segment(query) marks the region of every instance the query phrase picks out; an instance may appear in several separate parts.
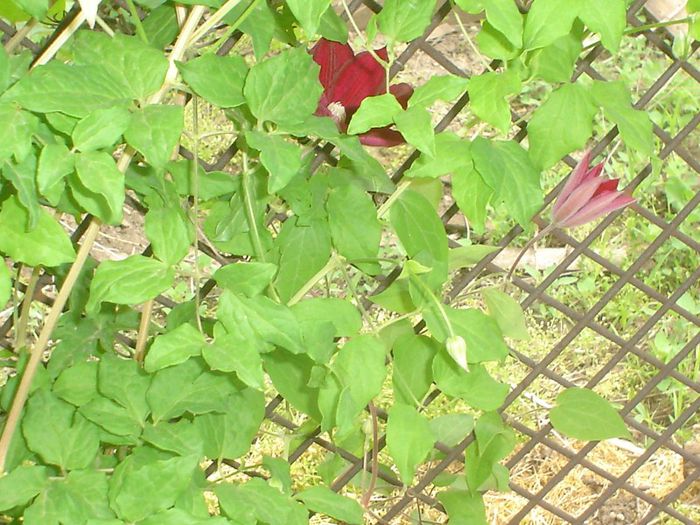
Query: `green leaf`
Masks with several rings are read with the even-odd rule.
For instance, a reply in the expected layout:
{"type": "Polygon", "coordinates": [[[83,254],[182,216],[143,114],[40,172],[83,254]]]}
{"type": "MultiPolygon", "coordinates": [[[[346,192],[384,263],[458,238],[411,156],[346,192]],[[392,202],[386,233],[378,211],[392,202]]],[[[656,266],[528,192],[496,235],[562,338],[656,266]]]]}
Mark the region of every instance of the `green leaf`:
{"type": "Polygon", "coordinates": [[[535,164],[541,168],[546,169],[552,166],[564,156],[574,150],[582,148],[593,133],[593,118],[597,111],[588,89],[579,84],[565,84],[551,93],[549,97],[534,113],[528,124],[528,132],[530,147],[530,156],[535,164]]]}
{"type": "Polygon", "coordinates": [[[100,149],[111,148],[117,141],[128,127],[131,117],[131,115],[127,109],[120,107],[100,109],[94,111],[77,123],[72,133],[72,138],[75,149],[85,152],[100,149]]]}
{"type": "Polygon", "coordinates": [[[144,361],[144,368],[147,372],[151,373],[164,368],[182,363],[193,356],[200,355],[206,343],[202,334],[190,324],[185,323],[171,331],[156,337],[148,352],[144,361]]]}
{"type": "Polygon", "coordinates": [[[145,450],[142,454],[132,453],[116,467],[110,482],[109,497],[110,505],[120,518],[130,522],[139,521],[154,513],[173,506],[177,498],[188,486],[198,464],[198,456],[176,457],[167,458],[145,450]]]}
{"type": "Polygon", "coordinates": [[[3,258],[0,264],[0,308],[4,307],[10,299],[12,291],[12,278],[10,272],[4,259],[3,258]]]}
{"type": "Polygon", "coordinates": [[[423,153],[432,157],[436,155],[435,135],[432,123],[431,115],[425,108],[418,106],[414,106],[404,111],[403,111],[394,116],[394,122],[397,128],[402,134],[408,143],[414,146],[423,153]]]}
{"type": "Polygon", "coordinates": [[[116,403],[102,396],[98,396],[80,408],[78,412],[87,419],[91,421],[113,435],[137,438],[141,432],[141,428],[138,421],[132,418],[127,409],[116,403]]]}
{"type": "MultiPolygon", "coordinates": [[[[472,144],[472,153],[474,165],[486,184],[494,190],[493,200],[497,202],[503,201],[511,214],[523,227],[527,226],[535,212],[541,208],[543,200],[543,193],[540,187],[540,176],[539,172],[532,163],[526,151],[516,141],[488,141],[478,137],[472,144]]],[[[482,190],[480,195],[486,192],[482,190]]]]}
{"type": "Polygon", "coordinates": [[[257,131],[249,130],[246,134],[246,141],[254,148],[261,152],[260,159],[270,175],[268,183],[268,193],[275,193],[287,186],[300,171],[302,166],[302,151],[299,146],[286,140],[281,136],[262,133],[257,131]]]}
{"type": "Polygon", "coordinates": [[[218,285],[232,292],[242,294],[246,296],[251,297],[262,294],[266,288],[270,285],[277,271],[277,266],[271,263],[249,262],[239,262],[226,265],[220,268],[215,272],[214,277],[218,285]]]}
{"type": "Polygon", "coordinates": [[[391,40],[401,42],[408,42],[422,35],[429,24],[432,16],[435,5],[435,0],[386,0],[382,10],[377,17],[377,23],[380,30],[385,36],[391,40]]]}
{"type": "Polygon", "coordinates": [[[412,406],[396,403],[389,409],[386,436],[387,449],[394,461],[399,471],[399,477],[404,485],[411,485],[416,469],[427,457],[434,445],[435,439],[427,419],[412,406]]]}
{"type": "Polygon", "coordinates": [[[73,197],[88,212],[98,217],[107,224],[118,224],[122,222],[125,193],[125,176],[117,167],[111,155],[101,151],[90,151],[77,154],[75,158],[75,175],[69,175],[69,181],[73,197]]]}
{"type": "Polygon", "coordinates": [[[449,447],[455,447],[471,433],[474,427],[474,417],[470,414],[452,413],[439,416],[429,421],[431,430],[437,441],[449,447]]]}
{"type": "Polygon", "coordinates": [[[226,484],[219,484],[213,489],[219,500],[220,507],[225,515],[245,524],[263,523],[267,525],[306,525],[308,521],[308,511],[300,504],[270,485],[264,480],[257,478],[240,485],[226,484]]]}
{"type": "Polygon", "coordinates": [[[287,5],[301,25],[307,37],[311,38],[315,35],[318,29],[322,15],[327,11],[330,5],[330,0],[286,0],[287,5]]]}
{"type": "MultiPolygon", "coordinates": [[[[689,24],[689,35],[696,40],[700,40],[700,16],[695,16],[689,24]]],[[[700,10],[700,0],[687,0],[686,11],[690,14],[697,14],[700,10]]]]}
{"type": "Polygon", "coordinates": [[[146,160],[155,168],[163,168],[169,161],[172,153],[178,142],[183,129],[184,110],[181,106],[163,105],[147,105],[134,113],[129,126],[124,133],[125,138],[130,145],[143,154],[146,160]]]}
{"type": "MultiPolygon", "coordinates": [[[[467,359],[469,363],[503,360],[508,354],[508,348],[503,340],[499,327],[495,319],[485,314],[480,310],[471,308],[467,309],[458,309],[445,305],[444,311],[451,324],[455,334],[462,337],[467,345],[467,359]]],[[[424,311],[424,318],[433,336],[440,342],[446,341],[450,334],[445,328],[443,319],[433,310],[424,311]]]]}
{"type": "Polygon", "coordinates": [[[86,308],[88,312],[96,312],[102,302],[110,302],[118,304],[139,304],[154,298],[171,286],[175,275],[173,269],[160,261],[139,255],[135,255],[122,260],[112,261],[104,261],[98,266],[90,288],[90,296],[86,308]]]}
{"type": "Polygon", "coordinates": [[[11,71],[10,60],[9,56],[7,52],[3,47],[0,51],[0,93],[6,90],[9,85],[11,77],[11,71]]]}
{"type": "Polygon", "coordinates": [[[435,178],[452,173],[472,164],[470,150],[470,143],[451,132],[442,132],[435,135],[436,154],[432,157],[421,155],[406,172],[406,177],[419,178],[435,178]]]}
{"type": "Polygon", "coordinates": [[[299,218],[290,219],[285,222],[279,235],[276,240],[281,252],[279,263],[279,269],[275,284],[282,301],[286,302],[311,278],[324,267],[331,255],[331,244],[329,228],[327,222],[320,220],[314,220],[307,226],[299,225],[299,218]]]}
{"type": "Polygon", "coordinates": [[[579,17],[586,25],[590,29],[600,35],[602,44],[612,53],[616,53],[619,47],[626,25],[626,4],[625,0],[590,0],[585,2],[581,3],[579,17]]]}
{"type": "Polygon", "coordinates": [[[575,29],[580,28],[581,30],[575,30],[557,39],[549,45],[537,50],[533,51],[529,63],[529,67],[533,77],[540,78],[549,82],[558,83],[568,82],[572,77],[575,65],[583,47],[582,40],[582,27],[578,24],[574,24],[575,29]]]}
{"type": "Polygon", "coordinates": [[[39,211],[36,228],[30,231],[25,230],[29,220],[29,215],[25,208],[19,204],[16,197],[11,197],[3,202],[0,212],[0,251],[4,253],[16,261],[32,266],[40,265],[50,267],[74,261],[75,252],[69,238],[60,224],[49,214],[43,210],[39,211]]]}
{"type": "Polygon", "coordinates": [[[493,59],[508,61],[517,57],[521,54],[521,49],[515,46],[499,31],[492,26],[487,20],[483,23],[481,31],[477,34],[477,41],[480,51],[485,55],[493,59]]]}
{"type": "Polygon", "coordinates": [[[71,366],[63,370],[54,383],[52,390],[55,395],[64,400],[78,407],[87,403],[97,395],[97,383],[98,363],[95,361],[80,361],[71,366]]]}
{"type": "Polygon", "coordinates": [[[28,220],[26,227],[31,230],[35,228],[41,211],[37,189],[36,181],[37,161],[35,155],[28,155],[19,163],[7,162],[2,168],[2,176],[14,186],[18,200],[29,213],[28,220]]]}
{"type": "Polygon", "coordinates": [[[30,398],[27,404],[26,412],[22,420],[22,432],[30,449],[40,455],[46,463],[57,465],[68,470],[86,468],[91,464],[97,453],[99,446],[99,437],[97,428],[82,417],[74,417],[75,411],[74,407],[56,397],[44,389],[35,392],[30,398]]]}
{"type": "Polygon", "coordinates": [[[525,25],[523,38],[525,49],[530,50],[544,47],[570,32],[573,23],[579,13],[582,4],[577,0],[535,0],[529,10],[525,25]]]}
{"type": "Polygon", "coordinates": [[[89,518],[101,524],[111,524],[108,520],[114,516],[108,505],[107,492],[108,488],[106,474],[90,469],[69,472],[65,478],[54,478],[36,499],[32,505],[25,510],[23,518],[26,525],[53,525],[65,523],[86,523],[89,518]]]}
{"type": "Polygon", "coordinates": [[[334,375],[327,376],[319,394],[319,406],[323,415],[323,428],[327,429],[337,425],[346,431],[352,426],[352,421],[363,409],[380,391],[386,374],[385,361],[385,351],[383,345],[375,338],[368,335],[362,335],[351,339],[339,350],[331,366],[334,375]]]}
{"type": "Polygon", "coordinates": [[[203,445],[199,432],[195,424],[185,419],[174,422],[162,422],[157,425],[147,424],[143,431],[142,439],[152,445],[161,450],[172,452],[181,456],[195,455],[201,457],[203,453],[202,449],[203,445]]]}
{"type": "Polygon", "coordinates": [[[653,125],[648,113],[632,108],[631,95],[629,90],[622,81],[607,82],[595,81],[591,93],[596,104],[603,108],[605,117],[611,120],[617,125],[623,140],[626,145],[646,155],[652,155],[654,151],[654,142],[653,125]]]}
{"type": "Polygon", "coordinates": [[[47,13],[49,5],[47,0],[12,0],[16,5],[24,11],[29,14],[34,18],[41,20],[47,13]]]}
{"type": "Polygon", "coordinates": [[[243,95],[243,88],[248,71],[248,67],[241,56],[221,56],[213,54],[207,54],[184,63],[178,62],[177,66],[184,80],[194,91],[198,95],[215,106],[223,108],[237,107],[245,103],[245,99],[243,95]]]}
{"type": "Polygon", "coordinates": [[[430,288],[436,288],[447,280],[447,261],[448,247],[444,227],[437,213],[426,199],[414,191],[408,190],[403,192],[390,209],[390,221],[409,257],[416,260],[432,269],[428,277],[430,288]]]}
{"type": "Polygon", "coordinates": [[[104,33],[95,31],[79,31],[73,39],[73,57],[75,64],[84,65],[92,67],[99,66],[105,67],[112,76],[115,82],[123,86],[125,95],[129,98],[143,101],[150,95],[159,90],[164,81],[168,68],[168,61],[162,52],[146,44],[138,36],[129,36],[117,33],[113,38],[104,33]],[[103,60],[105,56],[109,57],[108,61],[103,60]]]}
{"type": "Polygon", "coordinates": [[[205,346],[202,352],[203,357],[212,369],[224,372],[235,372],[239,379],[248,386],[262,390],[264,386],[264,376],[262,366],[262,358],[252,342],[242,337],[224,333],[213,342],[205,346]]]}
{"type": "Polygon", "coordinates": [[[471,494],[467,491],[449,490],[441,492],[437,495],[438,500],[442,503],[449,517],[449,521],[450,525],[487,525],[486,512],[481,494],[471,494]]]}
{"type": "Polygon", "coordinates": [[[521,15],[515,2],[511,0],[486,0],[483,2],[488,22],[498,31],[503,34],[514,47],[518,48],[522,47],[523,31],[523,16],[521,15]]]}
{"type": "Polygon", "coordinates": [[[481,416],[477,422],[474,431],[476,439],[467,449],[466,456],[466,472],[467,484],[471,492],[475,494],[489,487],[484,485],[491,479],[495,479],[500,466],[498,462],[506,457],[513,449],[516,443],[514,431],[504,424],[499,414],[495,412],[489,412],[481,416]]]}
{"type": "Polygon", "coordinates": [[[363,100],[359,108],[353,115],[348,128],[347,133],[353,135],[363,133],[373,128],[379,128],[391,124],[395,116],[404,111],[401,105],[393,94],[385,94],[381,95],[368,97],[363,100]]]}
{"type": "Polygon", "coordinates": [[[143,27],[150,45],[157,49],[162,50],[169,44],[173,42],[179,31],[176,14],[174,6],[168,5],[162,5],[150,11],[143,20],[143,27]]]}
{"type": "Polygon", "coordinates": [[[530,337],[528,332],[524,313],[519,303],[509,295],[495,288],[488,288],[482,292],[490,313],[496,320],[501,331],[506,336],[518,340],[528,340],[530,337]]]}
{"type": "Polygon", "coordinates": [[[346,23],[336,12],[331,6],[322,16],[318,30],[318,33],[325,38],[331,40],[346,43],[348,39],[348,29],[346,23]]]}
{"type": "Polygon", "coordinates": [[[557,405],[550,410],[549,417],[554,429],[572,438],[587,441],[598,441],[616,437],[629,438],[630,434],[622,418],[609,402],[591,390],[582,388],[569,388],[559,394],[556,401],[557,405]]]}
{"type": "Polygon", "coordinates": [[[228,396],[237,389],[229,377],[206,371],[206,367],[199,359],[193,358],[183,363],[157,371],[145,396],[152,411],[152,419],[156,425],[161,421],[181,416],[187,412],[194,414],[202,414],[214,411],[221,412],[225,411],[228,396]]]}
{"type": "Polygon", "coordinates": [[[487,211],[487,207],[494,195],[494,190],[485,182],[483,178],[475,168],[472,161],[469,166],[460,169],[452,174],[452,194],[459,208],[464,214],[476,232],[482,233],[484,231],[487,211]]]}
{"type": "Polygon", "coordinates": [[[48,468],[41,466],[27,465],[17,467],[6,475],[0,478],[0,510],[9,510],[17,506],[25,504],[41,492],[48,482],[48,468]]]}
{"type": "Polygon", "coordinates": [[[3,99],[16,102],[26,109],[41,113],[61,112],[72,116],[83,117],[95,109],[117,107],[125,107],[130,100],[125,86],[114,78],[106,65],[93,65],[89,66],[69,65],[56,61],[37,67],[30,74],[23,77],[4,94],[3,99]]]}
{"type": "Polygon", "coordinates": [[[437,353],[433,362],[433,375],[436,385],[445,393],[450,396],[463,399],[473,408],[487,411],[499,408],[504,401],[509,390],[508,386],[493,379],[482,365],[476,364],[469,364],[469,372],[464,371],[454,360],[444,348],[437,353]]]}
{"type": "Polygon", "coordinates": [[[296,494],[295,498],[303,502],[308,509],[314,512],[325,514],[339,521],[352,525],[361,525],[363,522],[363,510],[356,500],[338,494],[325,486],[317,485],[308,488],[296,494]]]}
{"type": "Polygon", "coordinates": [[[39,121],[37,117],[30,113],[21,109],[14,104],[6,104],[0,102],[0,164],[12,156],[19,162],[23,160],[31,152],[32,144],[32,135],[38,131],[39,121]]]}
{"type": "Polygon", "coordinates": [[[277,303],[265,296],[258,296],[250,298],[236,295],[228,291],[224,291],[220,299],[217,317],[231,334],[240,333],[243,327],[248,327],[256,333],[262,341],[282,347],[293,353],[303,353],[305,349],[302,340],[301,331],[297,319],[288,307],[277,303]]]}
{"type": "Polygon", "coordinates": [[[507,96],[519,93],[521,88],[521,82],[517,69],[512,68],[503,73],[489,72],[469,78],[468,90],[470,98],[470,106],[473,112],[481,119],[505,133],[509,130],[511,122],[510,106],[507,100],[507,96]]]}
{"type": "Polygon", "coordinates": [[[363,271],[371,275],[375,275],[381,272],[381,267],[376,263],[369,261],[352,261],[363,259],[375,259],[378,255],[382,231],[382,226],[377,217],[376,209],[372,200],[367,193],[354,185],[345,185],[331,190],[326,205],[332,242],[338,253],[363,271]]]}
{"type": "Polygon", "coordinates": [[[440,76],[431,76],[426,83],[417,87],[409,100],[409,108],[416,106],[428,107],[438,100],[448,102],[452,101],[465,92],[469,79],[453,75],[442,75],[440,76]]]}
{"type": "Polygon", "coordinates": [[[145,233],[152,246],[154,255],[165,263],[172,265],[177,264],[189,253],[190,247],[194,240],[194,228],[184,211],[179,207],[151,207],[145,217],[145,233]]]}
{"type": "Polygon", "coordinates": [[[264,418],[265,412],[265,397],[258,389],[246,388],[229,396],[225,412],[221,413],[200,415],[194,418],[194,424],[200,434],[204,448],[204,454],[208,457],[214,459],[228,458],[233,459],[237,458],[248,452],[264,418]]]}
{"type": "Polygon", "coordinates": [[[416,310],[416,308],[411,297],[409,290],[408,280],[402,279],[397,279],[390,286],[378,294],[368,297],[372,302],[381,306],[381,307],[400,314],[410,313],[416,310]]]}
{"type": "Polygon", "coordinates": [[[63,181],[66,176],[73,172],[75,165],[75,161],[74,154],[70,152],[66,146],[62,144],[47,144],[42,150],[39,159],[36,177],[38,191],[47,198],[52,205],[57,205],[64,190],[64,185],[63,181]]]}
{"type": "Polygon", "coordinates": [[[150,411],[146,398],[146,394],[152,380],[133,359],[128,360],[105,354],[100,360],[98,375],[98,389],[101,394],[113,400],[127,409],[132,417],[143,425],[146,417],[150,411]]]}
{"type": "Polygon", "coordinates": [[[317,421],[322,420],[317,404],[318,388],[308,386],[311,379],[311,374],[315,364],[311,358],[303,354],[294,355],[282,349],[263,354],[264,366],[276,390],[295,408],[309,415],[317,421]]]}
{"type": "Polygon", "coordinates": [[[392,349],[393,359],[392,381],[395,398],[397,402],[409,405],[418,405],[428,392],[432,383],[432,363],[438,348],[435,340],[424,336],[419,336],[412,334],[407,334],[400,337],[395,341],[392,349]]]}
{"type": "Polygon", "coordinates": [[[291,125],[300,124],[315,112],[323,89],[318,81],[319,67],[304,48],[294,48],[285,51],[274,57],[263,61],[254,66],[249,73],[244,86],[244,94],[252,113],[261,121],[269,120],[282,125],[289,123],[291,125]]]}

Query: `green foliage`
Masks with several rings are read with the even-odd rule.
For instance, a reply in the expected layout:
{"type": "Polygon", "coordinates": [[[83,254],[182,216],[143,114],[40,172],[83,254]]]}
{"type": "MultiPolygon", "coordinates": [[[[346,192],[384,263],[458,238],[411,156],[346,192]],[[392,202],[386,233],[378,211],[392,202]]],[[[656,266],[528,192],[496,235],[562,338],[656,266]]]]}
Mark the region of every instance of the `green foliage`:
{"type": "MultiPolygon", "coordinates": [[[[492,229],[519,224],[525,229],[543,204],[542,171],[585,145],[601,122],[617,126],[627,148],[647,157],[654,153],[652,119],[635,108],[625,81],[570,80],[585,38],[594,32],[613,56],[620,48],[625,29],[625,1],[535,0],[525,17],[512,0],[454,0],[464,12],[486,14],[476,42],[485,55],[502,61],[483,74],[434,76],[415,88],[405,109],[392,93],[363,98],[348,125],[315,114],[323,94],[319,66],[308,51],[318,35],[344,42],[349,31],[329,0],[241,1],[217,20],[217,42],[182,34],[173,2],[137,0],[144,17],[137,36],[124,34],[136,20],[103,4],[100,14],[117,34],[78,30],[49,63],[29,69],[31,56],[0,51],[0,307],[7,307],[18,267],[46,267],[60,293],[50,314],[52,349],[33,349],[49,362],[39,364],[0,481],[0,514],[30,525],[69,523],[79,525],[306,524],[311,511],[348,524],[362,524],[366,514],[354,496],[341,495],[328,488],[348,463],[333,453],[314,471],[328,486],[294,480],[287,457],[307,438],[323,439],[362,458],[371,442],[374,409],[389,418],[375,430],[386,431],[386,450],[378,469],[409,487],[425,462],[445,457],[437,445],[467,445],[465,471],[437,496],[454,524],[486,523],[482,492],[507,489],[507,470],[501,463],[515,445],[514,433],[497,414],[510,391],[502,369],[510,351],[504,339],[527,340],[528,327],[518,301],[498,288],[478,287],[485,306],[467,299],[460,309],[443,301],[450,272],[474,265],[496,249],[492,229]],[[125,204],[143,212],[148,250],[125,258],[78,256],[63,225],[93,217],[94,224],[139,229],[123,212],[125,204]],[[369,152],[355,135],[386,126],[399,130],[412,154],[398,186],[390,179],[397,157],[369,152]],[[435,132],[433,107],[460,99],[474,119],[462,129],[435,132]],[[444,211],[443,184],[480,239],[450,237],[438,211],[444,211]],[[513,138],[512,116],[521,117],[523,105],[535,107],[527,123],[528,147],[472,132],[478,119],[513,138]],[[226,167],[173,159],[180,145],[209,159],[218,155],[219,138],[226,137],[226,167]],[[422,404],[436,387],[453,411],[431,418],[422,404]],[[301,427],[283,430],[267,426],[277,394],[285,400],[276,410],[301,427]],[[263,440],[280,438],[285,452],[252,465],[263,440]],[[236,475],[222,482],[204,478],[223,462],[239,461],[236,475]],[[187,94],[197,98],[199,123],[191,125],[187,94]],[[222,57],[235,30],[247,35],[222,57]],[[208,126],[206,115],[217,114],[216,126],[208,126]]],[[[593,440],[628,435],[622,419],[606,401],[586,389],[570,389],[561,394],[549,416],[555,429],[573,438],[593,440]]],[[[399,45],[422,36],[435,14],[436,1],[387,0],[367,28],[368,46],[379,32],[387,43],[388,71],[396,70],[399,45]]],[[[0,16],[11,22],[64,14],[65,2],[14,0],[0,6],[0,16]]],[[[670,176],[663,190],[670,210],[682,209],[692,193],[692,181],[670,176]]],[[[1,421],[5,420],[28,361],[6,360],[16,371],[0,391],[1,421]]],[[[184,0],[184,6],[207,5],[213,14],[225,2],[184,0]]],[[[659,338],[654,347],[672,358],[674,345],[659,338]]],[[[359,94],[356,77],[342,89],[359,94]]]]}
{"type": "Polygon", "coordinates": [[[588,441],[608,439],[615,437],[629,437],[630,435],[622,419],[616,410],[607,401],[591,390],[580,388],[571,388],[562,392],[557,398],[557,406],[551,409],[549,414],[550,420],[555,429],[573,438],[588,441]]]}

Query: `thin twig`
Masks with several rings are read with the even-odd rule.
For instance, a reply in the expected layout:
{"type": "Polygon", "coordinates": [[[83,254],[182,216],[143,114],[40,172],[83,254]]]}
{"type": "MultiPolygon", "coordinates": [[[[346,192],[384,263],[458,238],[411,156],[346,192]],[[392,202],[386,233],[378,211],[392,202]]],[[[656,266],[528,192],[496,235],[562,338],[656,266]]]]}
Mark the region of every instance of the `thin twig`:
{"type": "Polygon", "coordinates": [[[372,420],[372,458],[370,483],[362,498],[362,505],[366,510],[368,507],[377,482],[379,466],[378,456],[379,452],[378,435],[378,420],[376,406],[370,401],[368,405],[372,420]]]}
{"type": "Polygon", "coordinates": [[[154,304],[154,300],[152,299],[145,302],[143,308],[141,315],[140,324],[135,347],[134,359],[141,364],[144,360],[146,343],[148,338],[150,322],[152,316],[152,312],[154,304]]]}
{"type": "Polygon", "coordinates": [[[230,12],[242,0],[229,0],[224,4],[213,14],[197,29],[191,37],[188,43],[190,46],[197,42],[200,39],[230,12]]]}
{"type": "Polygon", "coordinates": [[[18,351],[26,345],[27,333],[27,329],[31,307],[36,288],[41,272],[41,267],[38,266],[33,268],[24,296],[22,304],[22,308],[20,316],[15,327],[15,351],[18,351]]]}
{"type": "Polygon", "coordinates": [[[192,105],[193,112],[192,114],[194,139],[193,144],[193,157],[192,164],[193,178],[192,182],[193,186],[193,222],[195,227],[194,254],[194,281],[195,319],[200,333],[204,333],[200,312],[201,304],[201,297],[200,293],[201,285],[201,277],[199,269],[199,230],[198,226],[199,208],[199,143],[200,139],[199,132],[199,120],[198,97],[193,94],[192,105]]]}
{"type": "Polygon", "coordinates": [[[20,29],[11,37],[5,45],[5,51],[10,55],[14,50],[21,42],[31,31],[37,24],[37,20],[34,18],[32,18],[20,29]]]}
{"type": "Polygon", "coordinates": [[[458,13],[453,10],[453,13],[459,27],[468,44],[472,50],[485,67],[487,69],[490,71],[494,71],[494,70],[489,62],[483,55],[477,47],[466,29],[458,13]]]}
{"type": "Polygon", "coordinates": [[[510,281],[513,274],[520,261],[525,254],[537,241],[541,239],[549,233],[554,229],[554,224],[549,224],[539,232],[532,238],[529,240],[520,252],[513,263],[506,277],[505,283],[506,282],[510,281]]]}

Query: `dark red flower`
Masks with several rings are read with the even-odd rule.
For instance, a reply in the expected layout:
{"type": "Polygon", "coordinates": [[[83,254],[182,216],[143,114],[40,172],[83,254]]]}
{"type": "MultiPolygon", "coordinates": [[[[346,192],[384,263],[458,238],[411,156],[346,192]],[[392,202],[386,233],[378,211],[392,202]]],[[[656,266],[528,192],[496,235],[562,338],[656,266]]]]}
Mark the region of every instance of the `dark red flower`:
{"type": "Polygon", "coordinates": [[[607,179],[601,175],[603,168],[602,162],[590,169],[591,151],[587,150],[561,191],[552,210],[553,225],[560,228],[567,228],[581,225],[621,208],[631,204],[636,201],[630,194],[617,190],[619,179],[607,179]]]}
{"type": "MultiPolygon", "coordinates": [[[[333,118],[342,132],[346,132],[351,118],[365,98],[386,93],[386,80],[384,67],[368,50],[355,55],[350,46],[321,38],[312,49],[313,60],[321,67],[319,79],[324,89],[315,114],[319,116],[328,116],[333,118]]],[[[360,142],[370,146],[394,146],[405,142],[401,133],[388,127],[374,128],[359,136],[360,142]]],[[[405,109],[409,99],[413,93],[413,89],[409,84],[400,83],[390,86],[389,90],[405,109]]],[[[383,60],[387,59],[386,47],[374,51],[383,60]]]]}

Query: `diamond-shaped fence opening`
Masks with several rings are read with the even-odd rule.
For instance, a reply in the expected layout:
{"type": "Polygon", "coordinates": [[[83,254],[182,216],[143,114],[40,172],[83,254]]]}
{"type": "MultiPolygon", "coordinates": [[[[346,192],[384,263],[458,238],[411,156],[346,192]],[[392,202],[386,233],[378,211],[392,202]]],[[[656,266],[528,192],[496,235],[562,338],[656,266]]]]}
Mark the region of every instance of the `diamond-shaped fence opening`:
{"type": "MultiPolygon", "coordinates": [[[[554,250],[545,263],[526,257],[527,274],[516,274],[512,284],[542,343],[535,350],[526,343],[512,345],[513,361],[492,373],[512,386],[501,412],[516,432],[518,445],[508,459],[511,493],[489,492],[485,498],[490,523],[695,523],[700,513],[700,443],[697,432],[700,391],[697,350],[700,345],[700,299],[697,294],[700,271],[700,185],[700,114],[689,114],[676,105],[678,91],[696,99],[700,90],[700,67],[696,58],[698,43],[694,42],[687,58],[676,57],[668,29],[641,30],[628,45],[643,59],[638,66],[654,73],[633,77],[621,67],[625,57],[608,57],[600,44],[594,44],[578,63],[574,78],[635,82],[635,107],[651,112],[660,162],[653,166],[640,159],[624,159],[635,171],[622,178],[642,195],[629,213],[636,214],[634,228],[643,228],[647,243],[620,243],[619,233],[629,227],[630,219],[614,212],[595,225],[574,232],[554,231],[546,243],[554,250]],[[590,387],[617,403],[636,442],[621,440],[582,444],[554,432],[545,415],[562,389],[574,386],[590,387]],[[692,174],[691,183],[663,178],[667,167],[692,174]],[[597,277],[594,281],[577,277],[578,270],[597,277]],[[677,260],[696,261],[695,267],[679,266],[677,260]]],[[[334,490],[357,493],[361,477],[369,475],[371,452],[336,445],[311,422],[289,408],[280,394],[268,399],[265,422],[250,454],[288,456],[293,474],[323,476],[329,461],[341,462],[340,474],[326,480],[334,490]]],[[[474,49],[475,26],[458,19],[449,1],[439,2],[433,21],[422,36],[402,48],[392,74],[421,84],[434,74],[476,75],[498,64],[486,61],[474,49]]],[[[432,461],[421,469],[412,487],[404,488],[395,473],[381,468],[371,516],[377,524],[445,522],[445,510],[436,497],[443,477],[464,471],[464,453],[472,437],[452,447],[437,443],[432,461]]],[[[455,305],[469,304],[471,285],[507,268],[508,254],[524,243],[521,227],[493,233],[499,249],[453,277],[447,296],[455,305]]],[[[438,104],[433,117],[437,130],[451,130],[467,136],[492,133],[488,127],[468,128],[473,119],[466,94],[452,106],[438,104]]],[[[143,237],[128,238],[119,227],[103,228],[92,255],[99,260],[150,251],[143,237]]],[[[537,88],[514,103],[509,137],[527,142],[526,121],[547,92],[537,88]]],[[[200,162],[206,171],[227,170],[237,150],[225,135],[200,162]]],[[[558,175],[546,181],[545,209],[534,219],[541,227],[563,179],[576,162],[568,156],[549,171],[558,175]]],[[[469,227],[444,188],[443,221],[454,239],[470,234],[469,227]]],[[[595,153],[612,149],[619,141],[619,130],[597,120],[595,153]]],[[[41,48],[0,20],[1,40],[37,53],[41,48]]],[[[637,27],[657,20],[642,0],[637,0],[628,8],[628,23],[637,27]]],[[[387,162],[394,167],[393,179],[398,182],[418,155],[407,148],[387,162]]],[[[424,401],[440,412],[455,410],[436,389],[424,401]]],[[[41,277],[34,300],[51,304],[50,277],[41,277]]],[[[318,143],[316,165],[336,162],[332,146],[318,143]]],[[[350,11],[380,12],[381,4],[372,0],[353,0],[350,11]]],[[[221,265],[231,259],[203,241],[199,249],[221,265]]],[[[127,213],[133,216],[132,224],[142,224],[143,207],[127,197],[127,213]]],[[[363,284],[381,290],[397,277],[396,273],[363,284]]],[[[89,222],[75,223],[63,223],[78,241],[89,222]]],[[[211,279],[199,291],[204,301],[218,292],[211,279]]],[[[228,54],[241,36],[235,33],[218,52],[228,54]]],[[[158,297],[157,302],[166,310],[178,305],[172,298],[158,297]]],[[[118,343],[134,346],[131,332],[118,335],[118,343]]],[[[265,474],[247,469],[234,474],[242,479],[265,474]]],[[[192,160],[191,146],[185,139],[179,153],[192,160]]],[[[5,337],[12,328],[11,316],[0,328],[5,337]]],[[[378,411],[379,429],[383,430],[386,414],[378,411]]],[[[221,474],[213,466],[206,472],[213,478],[221,474]]],[[[385,444],[383,434],[378,441],[380,458],[385,444]]],[[[224,461],[237,470],[241,465],[236,461],[224,461]]]]}

